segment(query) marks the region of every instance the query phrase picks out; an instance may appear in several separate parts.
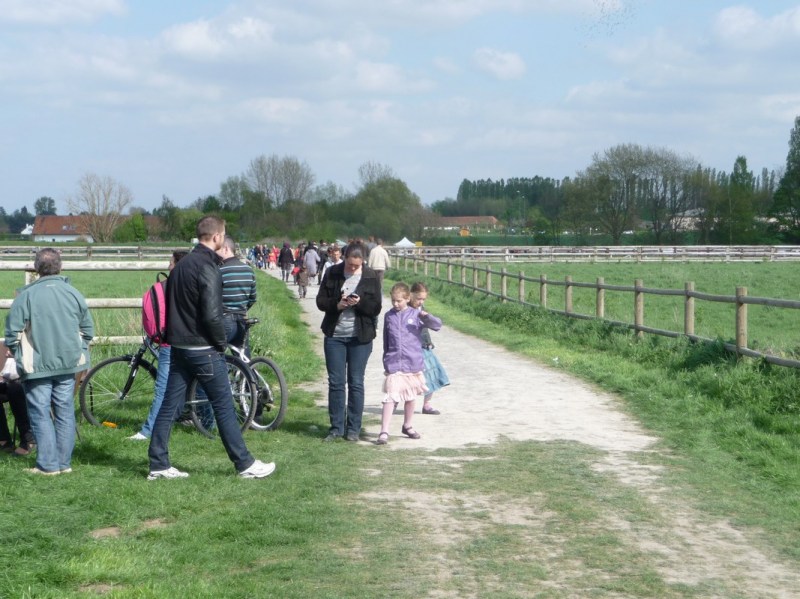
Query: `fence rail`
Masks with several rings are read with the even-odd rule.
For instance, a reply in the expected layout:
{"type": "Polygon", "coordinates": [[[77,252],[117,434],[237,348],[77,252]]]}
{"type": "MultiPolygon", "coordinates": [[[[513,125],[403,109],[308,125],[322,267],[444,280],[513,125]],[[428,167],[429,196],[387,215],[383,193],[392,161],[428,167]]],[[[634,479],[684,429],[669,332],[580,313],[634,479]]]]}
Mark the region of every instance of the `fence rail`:
{"type": "MultiPolygon", "coordinates": [[[[110,246],[88,245],[59,245],[57,249],[65,261],[72,260],[89,260],[106,259],[115,261],[126,260],[144,260],[169,259],[175,249],[192,249],[187,245],[165,246],[110,246]]],[[[0,246],[0,256],[5,260],[33,260],[37,251],[45,247],[53,247],[52,244],[43,243],[38,246],[16,246],[6,245],[0,246]]]]}
{"type": "Polygon", "coordinates": [[[664,262],[670,261],[689,262],[739,262],[743,261],[756,262],[768,261],[773,262],[800,260],[800,246],[422,246],[414,248],[385,248],[397,258],[409,255],[437,259],[519,262],[664,262]]]}
{"type": "MultiPolygon", "coordinates": [[[[160,261],[119,261],[83,262],[64,260],[62,264],[62,272],[75,271],[141,271],[153,271],[166,270],[171,251],[160,261]]],[[[87,306],[91,309],[141,309],[142,305],[141,296],[134,298],[86,298],[87,306]]],[[[32,262],[10,261],[0,261],[0,270],[20,271],[25,273],[25,284],[29,283],[36,277],[32,262]]],[[[136,344],[141,342],[143,336],[96,336],[91,345],[118,344],[136,344]]],[[[13,299],[0,299],[0,309],[10,309],[13,299]]]]}
{"type": "Polygon", "coordinates": [[[716,295],[695,291],[693,282],[685,283],[684,289],[662,289],[645,287],[641,279],[637,279],[632,286],[606,284],[601,276],[594,283],[573,281],[571,276],[566,276],[564,281],[549,280],[546,275],[531,277],[522,273],[512,274],[504,267],[498,271],[486,266],[470,263],[464,259],[457,262],[427,257],[416,254],[407,254],[396,259],[396,266],[400,269],[430,276],[438,280],[496,298],[503,302],[513,302],[572,318],[591,320],[601,320],[609,324],[630,329],[640,338],[646,333],[676,338],[685,337],[694,341],[711,342],[715,340],[695,334],[695,300],[731,304],[735,311],[735,343],[724,342],[725,349],[738,355],[761,359],[776,365],[800,369],[800,361],[757,351],[748,347],[748,305],[755,305],[789,309],[800,309],[800,301],[748,296],[746,287],[736,287],[735,295],[716,295]],[[674,331],[647,326],[643,315],[646,295],[679,296],[684,298],[684,322],[683,331],[674,331]],[[605,317],[605,291],[631,293],[633,297],[633,322],[610,320],[605,317]],[[595,314],[585,314],[576,312],[573,307],[573,288],[595,289],[595,314]],[[564,310],[550,307],[548,303],[548,290],[551,286],[564,287],[564,310]],[[539,285],[539,304],[528,301],[525,286],[526,282],[539,285]],[[509,294],[509,284],[513,280],[517,285],[516,294],[509,294]],[[499,277],[500,291],[493,290],[494,277],[499,277]],[[443,267],[446,274],[439,275],[443,267]],[[482,277],[484,287],[479,286],[482,277]],[[459,276],[454,278],[456,269],[459,276]],[[429,272],[433,266],[434,274],[429,272]]]}

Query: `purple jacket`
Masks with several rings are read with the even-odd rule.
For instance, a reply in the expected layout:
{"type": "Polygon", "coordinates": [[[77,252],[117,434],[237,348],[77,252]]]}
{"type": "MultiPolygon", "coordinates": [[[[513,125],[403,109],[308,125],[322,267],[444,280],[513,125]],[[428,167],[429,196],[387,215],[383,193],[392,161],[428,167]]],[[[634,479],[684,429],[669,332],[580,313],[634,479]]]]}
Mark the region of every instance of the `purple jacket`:
{"type": "Polygon", "coordinates": [[[422,372],[424,367],[421,336],[421,330],[426,327],[437,332],[442,327],[442,320],[430,314],[420,316],[420,309],[408,307],[401,312],[391,309],[384,315],[383,340],[384,344],[383,363],[385,372],[390,374],[398,372],[411,373],[422,372]]]}

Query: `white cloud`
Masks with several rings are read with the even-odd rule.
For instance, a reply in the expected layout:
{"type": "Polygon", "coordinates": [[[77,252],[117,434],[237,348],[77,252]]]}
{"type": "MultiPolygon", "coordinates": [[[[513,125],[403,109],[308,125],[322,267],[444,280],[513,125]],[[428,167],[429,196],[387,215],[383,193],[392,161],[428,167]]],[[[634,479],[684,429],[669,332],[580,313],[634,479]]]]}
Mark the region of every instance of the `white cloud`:
{"type": "Polygon", "coordinates": [[[501,80],[519,79],[523,76],[526,70],[526,66],[523,60],[518,54],[511,52],[504,52],[490,48],[479,48],[474,54],[474,62],[479,69],[501,80]]]}
{"type": "Polygon", "coordinates": [[[451,59],[447,57],[440,57],[442,56],[433,58],[433,64],[435,68],[442,72],[449,74],[456,74],[461,72],[461,68],[451,59]]]}
{"type": "Polygon", "coordinates": [[[285,125],[293,123],[302,123],[307,116],[309,116],[310,107],[309,103],[302,99],[296,98],[286,98],[271,97],[267,98],[256,98],[242,102],[242,107],[247,114],[263,122],[285,125]]]}
{"type": "Polygon", "coordinates": [[[753,9],[745,6],[735,6],[724,9],[717,15],[713,24],[713,31],[722,42],[734,47],[741,47],[745,49],[763,49],[777,46],[789,42],[800,43],[800,7],[795,7],[784,12],[770,17],[763,17],[753,9]]]}
{"type": "Polygon", "coordinates": [[[414,79],[406,74],[402,68],[392,64],[367,61],[360,61],[356,67],[356,82],[360,89],[371,92],[384,93],[415,93],[432,88],[432,82],[424,79],[414,79]]]}
{"type": "Polygon", "coordinates": [[[0,21],[36,24],[58,24],[68,22],[77,22],[93,21],[107,14],[120,15],[125,13],[125,5],[123,0],[0,0],[0,21]]]}
{"type": "Polygon", "coordinates": [[[254,53],[272,43],[274,27],[265,21],[250,17],[246,17],[230,22],[223,21],[199,20],[174,26],[162,32],[162,38],[167,48],[185,57],[197,60],[214,60],[233,57],[254,58],[254,53]]]}

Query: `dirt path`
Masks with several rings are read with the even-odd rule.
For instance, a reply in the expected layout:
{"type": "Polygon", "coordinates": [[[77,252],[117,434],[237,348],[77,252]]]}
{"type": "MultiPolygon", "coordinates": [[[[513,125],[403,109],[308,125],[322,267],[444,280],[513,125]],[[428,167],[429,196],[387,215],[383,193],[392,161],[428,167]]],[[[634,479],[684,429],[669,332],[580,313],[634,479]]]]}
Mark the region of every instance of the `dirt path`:
{"type": "MultiPolygon", "coordinates": [[[[396,414],[388,448],[395,450],[416,449],[461,448],[471,444],[493,444],[502,436],[519,441],[546,441],[563,440],[579,442],[605,452],[594,468],[599,472],[614,474],[622,483],[636,489],[660,514],[664,527],[631,527],[623,521],[611,525],[633,545],[652,556],[666,582],[726,588],[725,592],[705,596],[778,597],[800,597],[800,575],[793,566],[752,545],[747,533],[736,529],[725,521],[712,521],[681,502],[662,481],[659,468],[642,461],[643,452],[658,451],[655,438],[621,410],[619,399],[575,378],[481,340],[457,332],[445,325],[441,331],[433,334],[437,354],[449,374],[451,385],[434,395],[434,404],[441,410],[442,416],[421,415],[419,401],[414,423],[423,438],[416,441],[400,436],[401,416],[396,414]]],[[[367,367],[364,436],[370,443],[378,436],[382,394],[381,340],[379,335],[367,367]]],[[[317,348],[321,355],[321,314],[314,302],[318,286],[310,285],[307,299],[299,300],[311,332],[318,337],[317,348]]],[[[319,384],[323,399],[326,395],[326,381],[319,384]]],[[[280,278],[279,270],[271,273],[280,278]]]]}

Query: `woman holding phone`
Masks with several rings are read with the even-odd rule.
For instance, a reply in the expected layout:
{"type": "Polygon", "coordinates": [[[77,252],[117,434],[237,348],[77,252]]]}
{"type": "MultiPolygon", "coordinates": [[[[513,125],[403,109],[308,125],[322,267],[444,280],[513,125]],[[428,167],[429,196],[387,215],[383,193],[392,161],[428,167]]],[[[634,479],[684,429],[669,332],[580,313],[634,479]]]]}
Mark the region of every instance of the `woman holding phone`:
{"type": "Polygon", "coordinates": [[[324,352],[329,383],[328,400],[330,428],[324,441],[335,441],[342,438],[355,442],[359,440],[364,404],[364,378],[366,367],[376,335],[376,322],[381,310],[381,287],[376,273],[365,264],[367,251],[363,243],[349,243],[345,249],[343,262],[330,267],[325,271],[316,300],[317,307],[324,313],[321,329],[324,335],[324,352]]]}

